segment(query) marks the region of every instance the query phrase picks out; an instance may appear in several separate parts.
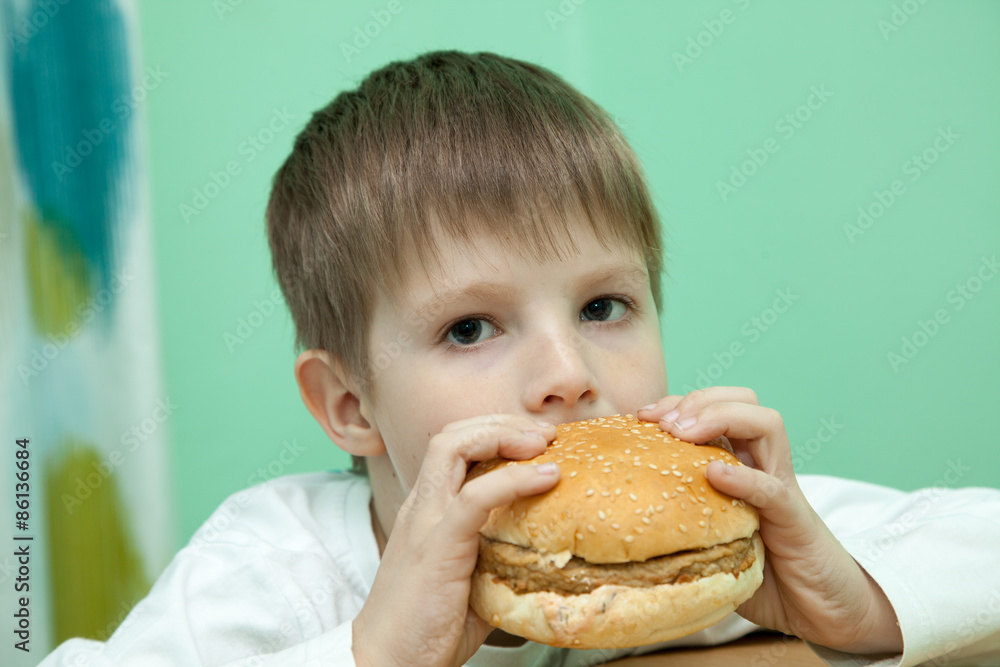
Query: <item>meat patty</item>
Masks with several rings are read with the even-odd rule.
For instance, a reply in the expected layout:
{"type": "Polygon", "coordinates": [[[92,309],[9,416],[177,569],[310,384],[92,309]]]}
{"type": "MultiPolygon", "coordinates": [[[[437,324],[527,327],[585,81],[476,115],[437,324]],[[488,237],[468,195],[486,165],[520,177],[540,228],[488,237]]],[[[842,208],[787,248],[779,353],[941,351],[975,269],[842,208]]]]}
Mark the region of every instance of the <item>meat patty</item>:
{"type": "Polygon", "coordinates": [[[493,574],[517,594],[546,591],[569,595],[589,593],[601,585],[618,585],[640,587],[689,582],[721,572],[730,572],[737,576],[756,561],[751,538],[744,538],[703,549],[678,552],[640,562],[608,564],[594,564],[573,556],[561,567],[534,550],[480,536],[480,544],[478,568],[493,574]]]}

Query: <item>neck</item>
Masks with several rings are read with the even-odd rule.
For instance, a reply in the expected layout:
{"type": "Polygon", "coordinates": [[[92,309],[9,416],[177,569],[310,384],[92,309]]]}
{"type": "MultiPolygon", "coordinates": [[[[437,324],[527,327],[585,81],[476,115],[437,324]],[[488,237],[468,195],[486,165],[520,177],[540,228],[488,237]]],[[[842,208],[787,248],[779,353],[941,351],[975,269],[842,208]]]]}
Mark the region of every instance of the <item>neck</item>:
{"type": "Polygon", "coordinates": [[[371,491],[371,500],[370,507],[372,518],[372,526],[381,557],[391,534],[396,516],[406,497],[405,491],[387,455],[375,457],[368,457],[366,461],[371,491]]]}

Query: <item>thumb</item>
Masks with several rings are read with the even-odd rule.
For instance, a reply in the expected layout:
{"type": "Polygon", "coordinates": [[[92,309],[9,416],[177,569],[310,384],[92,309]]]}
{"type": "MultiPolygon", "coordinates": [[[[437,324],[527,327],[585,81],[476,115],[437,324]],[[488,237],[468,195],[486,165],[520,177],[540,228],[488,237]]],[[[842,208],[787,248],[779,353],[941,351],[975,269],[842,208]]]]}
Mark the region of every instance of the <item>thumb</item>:
{"type": "Polygon", "coordinates": [[[706,470],[706,477],[712,486],[721,492],[748,503],[756,508],[764,520],[778,527],[792,528],[801,520],[796,504],[792,500],[789,487],[778,478],[762,471],[743,465],[733,465],[718,460],[710,462],[706,470]]]}

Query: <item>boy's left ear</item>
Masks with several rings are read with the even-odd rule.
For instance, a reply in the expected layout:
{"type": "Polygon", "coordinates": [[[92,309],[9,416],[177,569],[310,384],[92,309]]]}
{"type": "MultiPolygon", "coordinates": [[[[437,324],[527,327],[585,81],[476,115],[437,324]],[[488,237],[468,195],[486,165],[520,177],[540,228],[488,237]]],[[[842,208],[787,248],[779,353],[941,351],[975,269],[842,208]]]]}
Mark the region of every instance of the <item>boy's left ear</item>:
{"type": "Polygon", "coordinates": [[[371,415],[367,401],[358,395],[353,383],[349,379],[339,359],[320,349],[310,349],[301,353],[295,363],[294,372],[301,396],[306,407],[334,443],[350,454],[356,456],[378,456],[386,452],[385,445],[371,415]]]}

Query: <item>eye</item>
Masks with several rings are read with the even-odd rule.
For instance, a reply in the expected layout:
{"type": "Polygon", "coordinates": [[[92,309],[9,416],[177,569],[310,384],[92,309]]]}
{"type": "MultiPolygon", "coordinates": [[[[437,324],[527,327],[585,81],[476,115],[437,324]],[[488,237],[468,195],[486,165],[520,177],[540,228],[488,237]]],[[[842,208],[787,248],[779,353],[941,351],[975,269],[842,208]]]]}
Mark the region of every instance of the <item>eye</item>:
{"type": "Polygon", "coordinates": [[[449,342],[459,347],[473,345],[483,340],[485,340],[495,335],[495,328],[493,324],[486,319],[478,318],[469,318],[458,321],[450,327],[445,337],[445,341],[449,342]],[[485,330],[489,334],[484,338],[480,338],[485,330]],[[493,333],[489,332],[493,329],[493,333]]]}
{"type": "Polygon", "coordinates": [[[622,296],[605,296],[593,300],[586,305],[581,312],[581,319],[585,320],[604,321],[616,321],[627,315],[633,303],[629,298],[622,296]]]}

